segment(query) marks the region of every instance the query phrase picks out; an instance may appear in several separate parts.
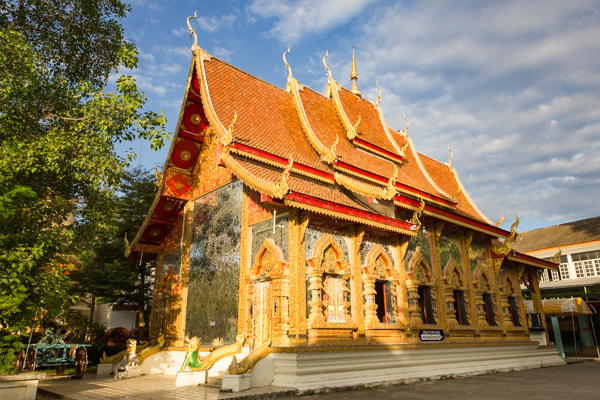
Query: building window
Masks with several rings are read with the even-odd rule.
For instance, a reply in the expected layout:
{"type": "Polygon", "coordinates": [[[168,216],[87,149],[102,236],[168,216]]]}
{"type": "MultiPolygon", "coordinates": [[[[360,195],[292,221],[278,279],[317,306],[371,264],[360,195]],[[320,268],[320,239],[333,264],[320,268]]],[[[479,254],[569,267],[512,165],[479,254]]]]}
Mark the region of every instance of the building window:
{"type": "Polygon", "coordinates": [[[551,273],[552,281],[556,281],[560,280],[560,276],[558,271],[554,270],[552,270],[551,273]]]}
{"type": "Polygon", "coordinates": [[[325,306],[326,322],[345,322],[344,308],[346,298],[344,288],[344,282],[342,276],[326,274],[324,276],[324,286],[325,292],[323,301],[325,306]]]}
{"type": "Polygon", "coordinates": [[[516,297],[514,296],[508,296],[508,300],[510,311],[511,318],[512,322],[515,327],[521,327],[522,325],[520,320],[519,309],[516,297]]]}
{"type": "Polygon", "coordinates": [[[489,326],[497,326],[497,323],[494,309],[494,305],[492,295],[491,293],[487,292],[483,293],[483,299],[486,318],[486,320],[489,326]]]}
{"type": "Polygon", "coordinates": [[[550,281],[549,274],[548,275],[548,270],[544,270],[542,274],[541,280],[542,282],[546,282],[550,281]]]}
{"type": "Polygon", "coordinates": [[[570,279],[569,267],[568,263],[561,263],[559,266],[560,275],[560,279],[570,279]]]}
{"type": "Polygon", "coordinates": [[[464,290],[454,290],[453,293],[454,303],[454,307],[456,311],[456,318],[460,326],[461,325],[469,325],[469,322],[467,314],[465,297],[464,290]]]}
{"type": "Polygon", "coordinates": [[[376,292],[375,296],[375,300],[377,307],[377,316],[379,321],[383,323],[394,323],[395,319],[393,315],[392,286],[392,281],[377,280],[375,283],[375,288],[376,292]]]}
{"type": "Polygon", "coordinates": [[[579,253],[571,255],[575,269],[577,278],[600,276],[600,251],[592,251],[590,252],[579,253]]]}
{"type": "Polygon", "coordinates": [[[421,312],[421,317],[424,324],[436,324],[434,316],[433,302],[432,293],[432,287],[430,286],[422,285],[418,287],[419,303],[420,308],[421,312]]]}

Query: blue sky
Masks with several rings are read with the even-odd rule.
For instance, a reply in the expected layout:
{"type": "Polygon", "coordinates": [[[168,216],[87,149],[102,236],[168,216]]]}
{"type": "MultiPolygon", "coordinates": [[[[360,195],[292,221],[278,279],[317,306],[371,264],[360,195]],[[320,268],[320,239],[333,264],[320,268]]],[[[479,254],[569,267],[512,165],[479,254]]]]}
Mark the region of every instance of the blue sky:
{"type": "MultiPolygon", "coordinates": [[[[518,231],[522,231],[600,215],[600,0],[434,1],[339,0],[317,1],[264,0],[176,1],[133,0],[133,11],[124,22],[127,36],[140,50],[140,65],[133,73],[148,98],[147,108],[167,114],[169,131],[174,132],[182,101],[191,55],[186,18],[197,11],[199,17],[192,21],[201,48],[235,66],[284,89],[287,75],[281,55],[290,45],[291,53],[287,58],[298,81],[323,93],[327,77],[321,60],[326,51],[333,77],[348,88],[352,49],[355,45],[360,88],[365,98],[375,101],[378,81],[382,91],[381,103],[388,124],[395,129],[404,128],[404,113],[410,121],[409,133],[418,151],[446,163],[450,146],[454,154],[452,162],[469,194],[487,216],[495,222],[504,214],[507,228],[517,214],[522,220],[518,231]]],[[[141,164],[151,168],[164,162],[168,148],[154,154],[145,143],[132,146],[141,164]]]]}

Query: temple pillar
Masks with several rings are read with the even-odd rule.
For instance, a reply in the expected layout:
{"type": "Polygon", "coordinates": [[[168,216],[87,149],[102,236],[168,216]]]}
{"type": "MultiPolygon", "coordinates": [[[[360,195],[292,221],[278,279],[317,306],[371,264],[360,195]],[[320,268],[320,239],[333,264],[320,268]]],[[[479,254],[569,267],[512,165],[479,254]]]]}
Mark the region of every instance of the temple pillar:
{"type": "Polygon", "coordinates": [[[419,305],[419,300],[418,287],[413,280],[408,280],[407,283],[408,312],[409,326],[410,329],[413,330],[423,325],[423,321],[421,317],[421,311],[419,305]]]}
{"type": "MultiPolygon", "coordinates": [[[[463,267],[463,274],[465,281],[465,285],[466,289],[465,294],[468,300],[468,306],[469,320],[475,328],[478,328],[479,320],[479,311],[473,281],[472,271],[469,254],[471,242],[473,237],[471,232],[464,232],[460,240],[461,256],[461,260],[463,267]]],[[[482,294],[478,295],[480,299],[482,294]]]]}
{"type": "Polygon", "coordinates": [[[190,248],[192,239],[193,221],[194,201],[188,201],[184,208],[182,236],[180,273],[179,274],[179,287],[178,294],[171,297],[171,307],[176,316],[174,329],[170,325],[171,335],[174,331],[175,337],[171,336],[171,343],[165,343],[169,346],[184,347],[187,301],[189,278],[190,256],[190,248]]]}
{"type": "Polygon", "coordinates": [[[301,214],[297,209],[289,209],[289,309],[293,312],[289,316],[289,335],[292,341],[298,344],[305,339],[306,333],[306,291],[305,244],[304,239],[309,220],[308,214],[301,214]]]}
{"type": "Polygon", "coordinates": [[[396,289],[397,305],[395,312],[396,321],[406,327],[409,323],[409,307],[406,283],[406,266],[404,260],[410,238],[409,236],[395,236],[394,243],[392,249],[392,258],[394,259],[397,281],[396,289]]]}
{"type": "Polygon", "coordinates": [[[155,264],[155,269],[154,284],[151,310],[149,318],[149,341],[157,340],[160,334],[159,329],[161,316],[160,299],[160,295],[161,287],[160,283],[163,279],[163,254],[158,254],[155,264]]]}
{"type": "Polygon", "coordinates": [[[363,274],[363,292],[364,300],[365,322],[366,327],[368,328],[375,325],[379,322],[377,315],[377,305],[375,301],[375,296],[376,292],[375,287],[375,278],[370,276],[366,274],[363,274]]]}
{"type": "Polygon", "coordinates": [[[248,187],[244,185],[242,196],[242,209],[241,228],[240,247],[241,251],[240,258],[239,278],[237,332],[237,339],[246,338],[251,336],[248,331],[251,325],[249,308],[248,303],[252,303],[252,298],[249,292],[249,271],[251,262],[251,250],[252,246],[251,233],[251,229],[249,226],[249,207],[250,197],[248,187]]]}
{"type": "Polygon", "coordinates": [[[353,236],[349,243],[349,261],[351,265],[351,302],[352,316],[357,326],[357,336],[364,336],[365,332],[364,309],[362,275],[361,265],[360,248],[365,231],[360,226],[354,225],[353,236]]]}
{"type": "Polygon", "coordinates": [[[475,299],[474,303],[476,308],[476,312],[477,324],[479,329],[483,329],[489,327],[486,316],[485,309],[485,304],[483,298],[483,290],[478,288],[473,291],[475,299]]]}
{"type": "Polygon", "coordinates": [[[444,283],[442,275],[442,269],[439,245],[439,239],[444,225],[442,221],[438,223],[432,223],[430,227],[431,233],[430,238],[432,270],[432,274],[435,285],[434,289],[436,293],[435,298],[441,300],[437,302],[438,318],[437,324],[442,327],[448,326],[448,319],[446,311],[446,303],[445,298],[444,283]]]}
{"type": "Polygon", "coordinates": [[[322,275],[321,271],[315,271],[311,269],[308,273],[310,282],[308,290],[310,294],[310,299],[309,303],[310,309],[309,318],[309,326],[315,326],[324,322],[322,298],[322,293],[323,289],[322,282],[322,275]]]}
{"type": "Polygon", "coordinates": [[[444,300],[446,310],[446,314],[447,326],[453,328],[460,326],[456,317],[457,315],[457,311],[454,305],[454,287],[444,287],[444,300]]]}

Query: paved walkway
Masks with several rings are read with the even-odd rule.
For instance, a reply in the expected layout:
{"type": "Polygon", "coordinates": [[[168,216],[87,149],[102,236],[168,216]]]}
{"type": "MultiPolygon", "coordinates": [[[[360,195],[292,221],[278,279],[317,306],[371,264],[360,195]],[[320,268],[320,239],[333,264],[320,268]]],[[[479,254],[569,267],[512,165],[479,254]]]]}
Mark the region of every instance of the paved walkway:
{"type": "Polygon", "coordinates": [[[151,375],[134,378],[117,380],[112,377],[108,378],[98,378],[93,375],[86,375],[80,380],[74,380],[67,376],[48,378],[39,382],[37,400],[59,398],[70,400],[93,400],[116,399],[136,400],[163,399],[191,400],[244,399],[275,399],[297,397],[295,389],[271,387],[253,388],[246,391],[235,393],[221,393],[218,388],[204,385],[197,386],[175,387],[175,377],[166,375],[151,375]]]}
{"type": "MultiPolygon", "coordinates": [[[[563,366],[435,381],[431,381],[350,391],[336,392],[300,397],[307,400],[361,400],[366,398],[416,400],[462,400],[466,399],[507,400],[549,400],[553,399],[568,400],[595,400],[600,398],[600,361],[594,360],[582,361],[563,366]]],[[[220,399],[268,399],[296,397],[296,391],[285,388],[264,387],[237,393],[220,393],[217,387],[195,386],[175,388],[173,376],[156,375],[120,380],[112,378],[98,378],[93,375],[87,375],[81,380],[73,380],[68,377],[50,378],[39,382],[38,400],[48,400],[56,397],[73,400],[122,399],[132,400],[201,399],[213,400],[220,399]]]]}

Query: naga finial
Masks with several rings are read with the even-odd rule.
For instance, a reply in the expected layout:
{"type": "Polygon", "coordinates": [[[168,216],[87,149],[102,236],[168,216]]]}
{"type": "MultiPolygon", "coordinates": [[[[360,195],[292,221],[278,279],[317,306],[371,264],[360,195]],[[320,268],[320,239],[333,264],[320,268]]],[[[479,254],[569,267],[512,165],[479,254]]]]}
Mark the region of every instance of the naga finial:
{"type": "Polygon", "coordinates": [[[509,242],[510,243],[514,242],[516,239],[518,235],[518,233],[516,230],[519,224],[519,218],[518,216],[514,217],[516,218],[515,222],[511,225],[511,235],[509,239],[507,239],[509,242]]]}
{"type": "Polygon", "coordinates": [[[397,191],[396,190],[396,182],[399,172],[398,168],[394,165],[394,171],[388,182],[383,194],[383,198],[388,201],[393,199],[396,195],[397,191]]]}
{"type": "MultiPolygon", "coordinates": [[[[515,231],[519,223],[519,219],[517,215],[515,222],[511,226],[511,235],[505,239],[503,244],[498,246],[494,246],[490,249],[496,254],[506,256],[511,250],[510,244],[516,240],[518,233],[515,231]]],[[[502,219],[499,223],[504,219],[502,219]]]]}
{"type": "Polygon", "coordinates": [[[197,11],[195,11],[193,16],[189,16],[187,19],[187,24],[190,31],[190,37],[194,36],[194,42],[191,49],[194,54],[199,48],[198,44],[197,43],[197,36],[190,23],[190,19],[195,18],[193,19],[197,18],[197,11]]]}
{"type": "Polygon", "coordinates": [[[283,59],[285,64],[288,69],[289,73],[289,77],[292,77],[292,71],[290,66],[288,62],[287,63],[286,55],[290,53],[290,47],[288,47],[287,52],[286,50],[283,54],[283,59]]]}
{"type": "Polygon", "coordinates": [[[404,129],[399,132],[401,134],[404,136],[407,136],[407,131],[410,125],[408,118],[407,119],[406,114],[404,114],[404,118],[406,122],[406,125],[404,129]]]}
{"type": "Polygon", "coordinates": [[[358,127],[361,122],[361,116],[360,113],[357,121],[353,126],[353,135],[351,139],[350,137],[350,140],[354,139],[358,134],[358,127]]]}
{"type": "Polygon", "coordinates": [[[376,85],[378,90],[378,95],[375,102],[376,106],[379,106],[379,100],[381,99],[382,95],[381,89],[378,83],[378,81],[376,81],[376,85]]]}
{"type": "Polygon", "coordinates": [[[361,92],[359,89],[357,85],[357,81],[359,78],[356,66],[354,46],[353,45],[352,52],[352,68],[351,72],[350,77],[353,83],[352,84],[351,92],[355,94],[356,95],[361,96],[361,92]]]}
{"type": "Polygon", "coordinates": [[[452,168],[453,151],[452,150],[450,146],[451,145],[448,145],[448,149],[450,153],[450,157],[448,162],[444,164],[446,165],[451,168],[452,168]]]}
{"type": "Polygon", "coordinates": [[[417,225],[415,231],[418,232],[422,225],[422,223],[419,217],[421,216],[425,208],[425,203],[423,199],[421,199],[420,206],[413,214],[412,222],[417,225]]]}
{"type": "Polygon", "coordinates": [[[496,227],[500,227],[504,221],[504,215],[501,215],[501,216],[500,220],[496,223],[496,227]]]}
{"type": "Polygon", "coordinates": [[[559,264],[560,262],[560,258],[562,254],[562,249],[559,248],[558,252],[553,256],[552,261],[555,263],[559,264]]]}
{"type": "Polygon", "coordinates": [[[330,69],[326,63],[326,59],[328,56],[328,51],[326,51],[326,53],[324,57],[323,58],[323,63],[328,74],[330,80],[331,78],[332,80],[332,74],[330,69]]]}
{"type": "Polygon", "coordinates": [[[233,143],[233,131],[237,121],[238,117],[237,111],[234,111],[234,114],[233,119],[229,126],[227,130],[221,130],[217,131],[220,132],[219,138],[223,147],[226,149],[233,143]]]}
{"type": "Polygon", "coordinates": [[[289,186],[287,181],[289,177],[291,170],[293,166],[293,159],[291,155],[290,156],[288,164],[282,173],[279,181],[273,188],[273,196],[277,198],[281,199],[287,194],[289,190],[289,186]]]}

